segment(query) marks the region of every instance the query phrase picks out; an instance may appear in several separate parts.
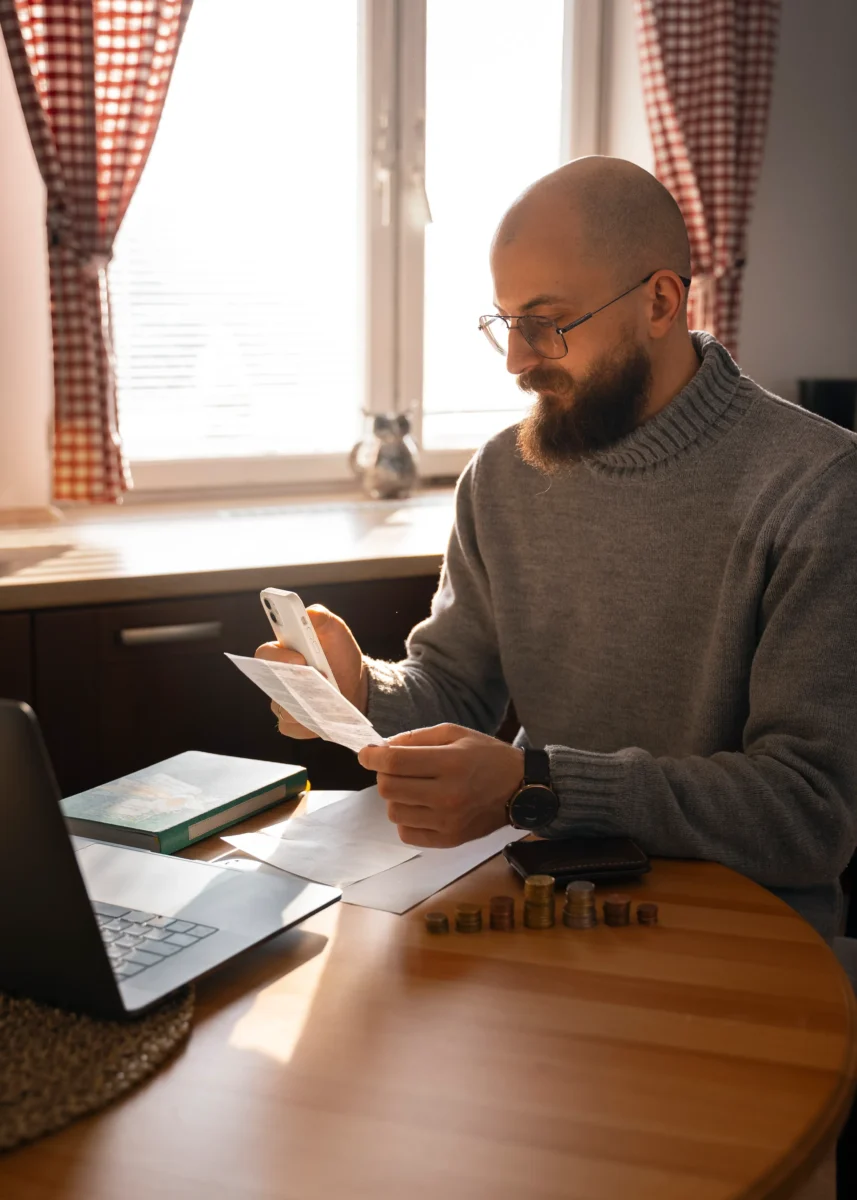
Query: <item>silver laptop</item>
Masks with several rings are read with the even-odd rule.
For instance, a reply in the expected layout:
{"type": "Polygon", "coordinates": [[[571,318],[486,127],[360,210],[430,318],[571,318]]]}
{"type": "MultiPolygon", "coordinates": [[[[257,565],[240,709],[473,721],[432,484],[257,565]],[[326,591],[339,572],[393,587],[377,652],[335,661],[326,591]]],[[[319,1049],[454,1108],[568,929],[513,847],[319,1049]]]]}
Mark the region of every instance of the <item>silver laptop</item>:
{"type": "Polygon", "coordinates": [[[59,804],[59,792],[35,715],[26,704],[0,699],[0,989],[89,1014],[114,1018],[137,1014],[247,948],[290,927],[341,898],[340,890],[281,873],[252,873],[69,836],[59,804]]]}

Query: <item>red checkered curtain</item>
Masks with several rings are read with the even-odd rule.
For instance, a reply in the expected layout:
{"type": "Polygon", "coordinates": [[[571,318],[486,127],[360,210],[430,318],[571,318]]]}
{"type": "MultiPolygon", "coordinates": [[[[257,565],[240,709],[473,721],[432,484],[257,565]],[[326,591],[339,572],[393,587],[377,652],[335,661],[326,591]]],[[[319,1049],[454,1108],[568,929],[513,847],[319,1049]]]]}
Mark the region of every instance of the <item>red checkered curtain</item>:
{"type": "Polygon", "coordinates": [[[191,0],[42,0],[0,0],[0,19],[16,83],[39,167],[46,184],[54,366],[54,498],[69,501],[114,501],[132,484],[119,440],[106,269],[117,232],[146,161],[156,131],[191,0]]]}
{"type": "Polygon", "coordinates": [[[779,17],[779,0],[636,0],[637,31],[646,109],[655,153],[655,173],[677,200],[688,227],[694,279],[689,295],[689,326],[709,330],[736,356],[747,230],[753,196],[761,163],[768,117],[779,17]]]}

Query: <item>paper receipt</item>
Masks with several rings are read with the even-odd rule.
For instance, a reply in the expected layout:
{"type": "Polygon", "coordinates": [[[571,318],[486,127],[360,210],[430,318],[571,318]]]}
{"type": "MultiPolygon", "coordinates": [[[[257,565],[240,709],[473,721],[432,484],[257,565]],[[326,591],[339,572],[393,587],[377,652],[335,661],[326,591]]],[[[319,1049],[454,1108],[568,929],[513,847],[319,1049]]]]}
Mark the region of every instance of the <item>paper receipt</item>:
{"type": "Polygon", "coordinates": [[[364,715],[337,690],[317,671],[312,667],[228,654],[225,656],[274,701],[282,706],[296,721],[310,729],[324,739],[344,745],[356,752],[365,746],[383,744],[384,740],[364,715]]]}

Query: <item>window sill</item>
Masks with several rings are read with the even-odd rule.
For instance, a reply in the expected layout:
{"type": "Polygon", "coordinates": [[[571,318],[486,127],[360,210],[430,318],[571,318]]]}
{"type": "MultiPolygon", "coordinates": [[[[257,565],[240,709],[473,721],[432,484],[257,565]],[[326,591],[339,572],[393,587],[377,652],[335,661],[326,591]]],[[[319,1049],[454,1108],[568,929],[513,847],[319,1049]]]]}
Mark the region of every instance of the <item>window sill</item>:
{"type": "Polygon", "coordinates": [[[452,487],[424,488],[407,500],[372,500],[353,490],[285,496],[278,494],[152,501],[133,505],[68,508],[63,522],[0,531],[0,559],[7,556],[11,570],[0,576],[0,610],[19,610],[256,590],[269,585],[293,589],[303,585],[433,574],[440,569],[453,517],[452,487]]]}
{"type": "MultiPolygon", "coordinates": [[[[154,498],[170,501],[189,496],[207,498],[275,492],[279,495],[310,495],[320,492],[360,495],[346,454],[324,454],[262,457],[144,461],[131,461],[134,488],[123,497],[126,505],[146,503],[154,498]]],[[[422,483],[430,485],[432,480],[455,481],[474,452],[470,449],[423,450],[418,461],[422,483]]]]}

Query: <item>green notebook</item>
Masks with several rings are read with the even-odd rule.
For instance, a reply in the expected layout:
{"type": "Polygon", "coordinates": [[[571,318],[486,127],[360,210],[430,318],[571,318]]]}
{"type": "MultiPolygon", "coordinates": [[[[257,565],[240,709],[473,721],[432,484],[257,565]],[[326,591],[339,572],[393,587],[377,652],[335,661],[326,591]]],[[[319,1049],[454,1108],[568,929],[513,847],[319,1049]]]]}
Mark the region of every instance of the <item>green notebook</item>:
{"type": "Polygon", "coordinates": [[[191,750],[60,801],[69,833],[171,854],[287,798],[296,797],[307,785],[307,773],[304,767],[191,750]]]}

